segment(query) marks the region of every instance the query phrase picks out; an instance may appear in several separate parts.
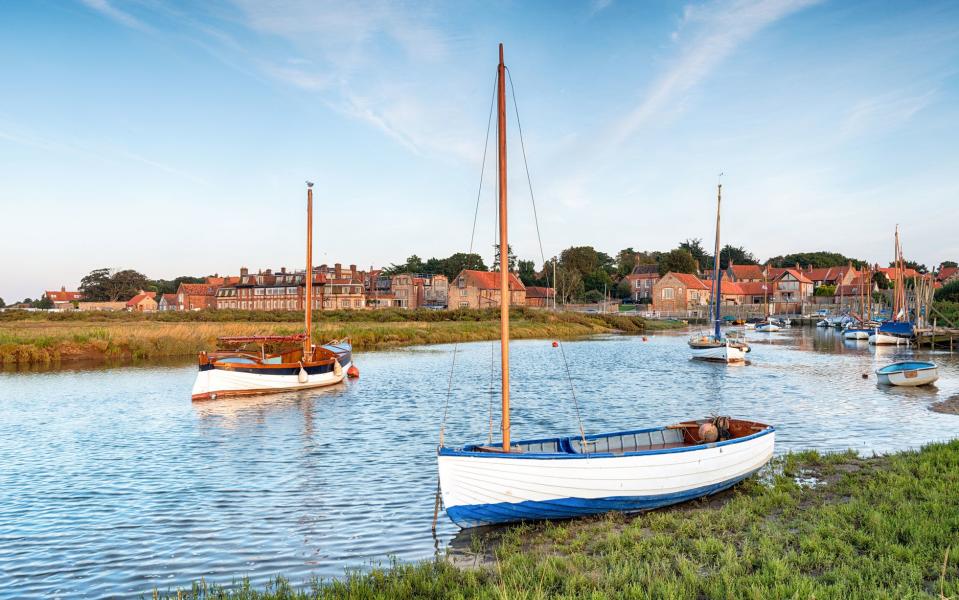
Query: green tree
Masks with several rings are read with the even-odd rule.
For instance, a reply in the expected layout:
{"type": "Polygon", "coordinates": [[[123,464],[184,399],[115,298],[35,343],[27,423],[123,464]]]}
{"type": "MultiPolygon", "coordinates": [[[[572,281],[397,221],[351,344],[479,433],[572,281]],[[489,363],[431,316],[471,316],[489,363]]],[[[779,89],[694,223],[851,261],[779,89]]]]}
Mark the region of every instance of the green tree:
{"type": "Polygon", "coordinates": [[[687,250],[683,248],[677,248],[661,256],[658,266],[660,277],[669,272],[688,273],[696,273],[697,267],[697,262],[692,254],[687,250]]]}
{"type": "Polygon", "coordinates": [[[52,300],[48,296],[44,295],[37,300],[32,304],[33,308],[48,310],[54,307],[52,300]]]}
{"type": "Polygon", "coordinates": [[[795,253],[773,257],[768,262],[771,266],[779,268],[791,268],[798,264],[803,268],[821,268],[845,266],[851,262],[855,268],[862,268],[869,265],[866,261],[850,258],[845,256],[840,253],[824,251],[813,252],[795,253]]]}
{"type": "Polygon", "coordinates": [[[84,296],[85,300],[94,301],[106,301],[110,299],[107,290],[111,276],[111,270],[107,268],[95,269],[82,278],[78,289],[84,296]]]}
{"type": "Polygon", "coordinates": [[[836,286],[834,285],[823,284],[816,288],[814,292],[814,296],[825,297],[830,297],[835,294],[836,286]]]}
{"type": "MultiPolygon", "coordinates": [[[[924,274],[928,273],[927,267],[923,264],[918,263],[914,261],[904,261],[904,268],[913,269],[919,273],[924,274]]],[[[890,262],[888,267],[894,267],[896,266],[894,262],[890,262]]]]}
{"type": "Polygon", "coordinates": [[[628,279],[622,278],[616,286],[615,291],[615,297],[622,299],[628,299],[632,297],[632,287],[628,279]]]}
{"type": "Polygon", "coordinates": [[[619,251],[616,256],[617,272],[620,277],[630,274],[637,263],[638,258],[638,254],[632,247],[628,247],[619,251]]]}
{"type": "Polygon", "coordinates": [[[940,265],[940,270],[943,268],[954,268],[959,267],[959,263],[955,261],[951,261],[947,260],[948,261],[943,261],[940,265]]]}
{"type": "Polygon", "coordinates": [[[5,308],[6,306],[6,305],[2,297],[0,297],[0,308],[5,308]]]}
{"type": "Polygon", "coordinates": [[[714,261],[713,256],[705,251],[702,245],[702,240],[699,238],[691,238],[686,240],[679,245],[679,249],[685,250],[689,252],[697,263],[699,269],[711,269],[714,261]]]}
{"type": "Polygon", "coordinates": [[[934,299],[940,302],[959,302],[959,279],[948,283],[935,292],[934,299]]]}
{"type": "Polygon", "coordinates": [[[146,276],[139,272],[131,269],[126,269],[113,273],[107,283],[107,293],[109,301],[128,300],[136,295],[139,291],[147,288],[147,280],[146,276]]]}
{"type": "MultiPolygon", "coordinates": [[[[720,268],[725,269],[729,266],[730,259],[736,264],[746,264],[757,265],[759,264],[754,255],[746,250],[742,247],[734,247],[728,244],[720,250],[720,268]]],[[[712,263],[707,267],[712,269],[712,263]]],[[[707,268],[703,264],[702,268],[707,268]]]]}
{"type": "Polygon", "coordinates": [[[590,290],[585,293],[585,300],[590,303],[596,303],[604,301],[604,296],[600,290],[590,290]]]}
{"type": "Polygon", "coordinates": [[[520,279],[524,285],[531,286],[541,285],[542,281],[538,276],[535,269],[535,263],[531,260],[518,260],[518,272],[520,279]]]}
{"type": "Polygon", "coordinates": [[[186,276],[180,276],[170,280],[159,279],[147,281],[145,289],[155,291],[158,295],[175,293],[181,283],[206,283],[206,277],[186,276]]]}
{"type": "Polygon", "coordinates": [[[556,268],[556,290],[558,302],[569,303],[581,299],[584,293],[584,288],[581,274],[577,271],[566,267],[561,264],[556,268]]]}
{"type": "Polygon", "coordinates": [[[472,270],[487,271],[488,269],[480,255],[475,253],[461,253],[456,253],[441,261],[442,266],[440,272],[450,280],[454,278],[463,270],[472,270]]]}
{"type": "Polygon", "coordinates": [[[876,285],[880,289],[890,289],[891,285],[889,280],[883,272],[879,271],[875,271],[872,276],[872,280],[876,285]]]}
{"type": "MultiPolygon", "coordinates": [[[[508,259],[508,268],[511,273],[517,270],[517,258],[513,250],[511,245],[508,245],[507,251],[508,259]]],[[[500,244],[494,244],[494,258],[492,268],[493,271],[498,271],[500,263],[500,244]]]]}

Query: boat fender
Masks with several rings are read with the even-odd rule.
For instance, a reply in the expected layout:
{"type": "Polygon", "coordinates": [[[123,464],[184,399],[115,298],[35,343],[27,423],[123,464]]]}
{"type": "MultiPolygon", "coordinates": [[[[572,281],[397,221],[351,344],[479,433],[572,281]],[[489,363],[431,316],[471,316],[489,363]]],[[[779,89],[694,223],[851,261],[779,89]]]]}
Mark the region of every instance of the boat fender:
{"type": "Polygon", "coordinates": [[[647,342],[648,341],[648,337],[644,335],[643,337],[642,335],[642,340],[643,342],[647,342]]]}
{"type": "Polygon", "coordinates": [[[342,366],[339,362],[338,360],[334,359],[334,365],[333,370],[336,377],[342,377],[343,375],[343,370],[342,366]]]}
{"type": "Polygon", "coordinates": [[[302,362],[300,362],[300,369],[298,373],[298,383],[306,383],[308,380],[308,374],[303,366],[302,362]]]}
{"type": "Polygon", "coordinates": [[[348,377],[353,378],[359,378],[360,374],[358,369],[355,364],[352,364],[347,371],[347,373],[348,377]]]}
{"type": "Polygon", "coordinates": [[[555,348],[559,346],[558,341],[553,341],[552,343],[552,347],[555,348]]]}
{"type": "Polygon", "coordinates": [[[712,422],[707,422],[700,425],[698,432],[700,439],[704,442],[709,443],[716,442],[719,436],[719,432],[716,426],[712,422]]]}

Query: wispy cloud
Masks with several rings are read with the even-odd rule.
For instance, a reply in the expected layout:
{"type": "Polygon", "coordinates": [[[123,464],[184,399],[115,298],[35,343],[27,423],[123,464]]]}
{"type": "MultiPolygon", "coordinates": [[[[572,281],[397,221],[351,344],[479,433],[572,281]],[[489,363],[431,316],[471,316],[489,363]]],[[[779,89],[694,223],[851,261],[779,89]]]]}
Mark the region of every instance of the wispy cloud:
{"type": "Polygon", "coordinates": [[[654,81],[646,93],[644,100],[615,123],[608,141],[610,145],[618,145],[633,135],[638,129],[651,122],[658,120],[681,104],[689,92],[709,75],[740,46],[763,29],[802,9],[815,4],[821,0],[735,0],[731,1],[715,1],[697,5],[686,5],[678,28],[669,36],[678,46],[679,55],[667,71],[654,81]]]}
{"type": "Polygon", "coordinates": [[[143,31],[148,31],[151,29],[144,22],[130,14],[113,6],[108,0],[79,0],[86,6],[125,26],[143,31]]]}
{"type": "Polygon", "coordinates": [[[931,103],[936,95],[937,89],[931,89],[924,92],[917,93],[913,90],[899,90],[868,98],[856,104],[847,114],[841,124],[840,129],[841,136],[845,138],[854,137],[875,131],[885,131],[899,126],[907,122],[915,115],[931,103]]]}
{"type": "Polygon", "coordinates": [[[590,14],[593,15],[603,11],[613,4],[613,0],[591,0],[590,5],[590,14]]]}

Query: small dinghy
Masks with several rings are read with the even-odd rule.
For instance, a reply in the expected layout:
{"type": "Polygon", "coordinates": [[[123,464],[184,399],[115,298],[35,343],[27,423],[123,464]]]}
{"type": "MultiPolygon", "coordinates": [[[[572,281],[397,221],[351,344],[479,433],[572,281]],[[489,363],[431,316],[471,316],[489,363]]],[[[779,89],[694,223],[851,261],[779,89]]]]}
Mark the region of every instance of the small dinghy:
{"type": "Polygon", "coordinates": [[[879,384],[885,385],[906,386],[910,387],[926,385],[934,383],[939,377],[937,365],[931,362],[917,361],[899,361],[876,370],[877,379],[879,384]]]}
{"type": "Polygon", "coordinates": [[[773,332],[780,331],[781,328],[776,324],[769,321],[765,321],[767,322],[760,323],[756,325],[755,330],[761,332],[773,332]]]}

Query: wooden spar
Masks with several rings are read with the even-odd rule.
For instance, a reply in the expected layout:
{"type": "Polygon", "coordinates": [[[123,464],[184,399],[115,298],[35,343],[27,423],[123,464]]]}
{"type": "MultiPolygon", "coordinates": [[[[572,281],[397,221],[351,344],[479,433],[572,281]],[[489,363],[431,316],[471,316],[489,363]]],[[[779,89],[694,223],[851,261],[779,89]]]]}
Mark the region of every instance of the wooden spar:
{"type": "Polygon", "coordinates": [[[768,295],[767,284],[767,280],[768,262],[763,269],[763,279],[764,301],[764,317],[768,322],[769,316],[768,295]]]}
{"type": "Polygon", "coordinates": [[[499,230],[501,314],[502,432],[504,452],[510,452],[509,359],[509,309],[511,297],[509,287],[509,272],[507,212],[506,111],[505,78],[505,70],[503,44],[499,43],[499,53],[497,102],[498,108],[498,164],[499,186],[499,230]]]}
{"type": "Polygon", "coordinates": [[[312,261],[312,208],[313,196],[312,191],[313,183],[307,182],[308,187],[307,208],[307,232],[306,255],[306,274],[305,303],[304,307],[305,315],[305,333],[306,337],[303,343],[303,356],[304,360],[310,360],[312,351],[311,328],[312,330],[312,294],[313,290],[312,261]]]}
{"type": "Polygon", "coordinates": [[[714,273],[714,299],[715,305],[714,312],[714,334],[718,340],[721,336],[720,320],[721,294],[719,271],[720,269],[720,220],[721,198],[721,183],[718,183],[717,190],[717,213],[715,238],[714,273]]]}

